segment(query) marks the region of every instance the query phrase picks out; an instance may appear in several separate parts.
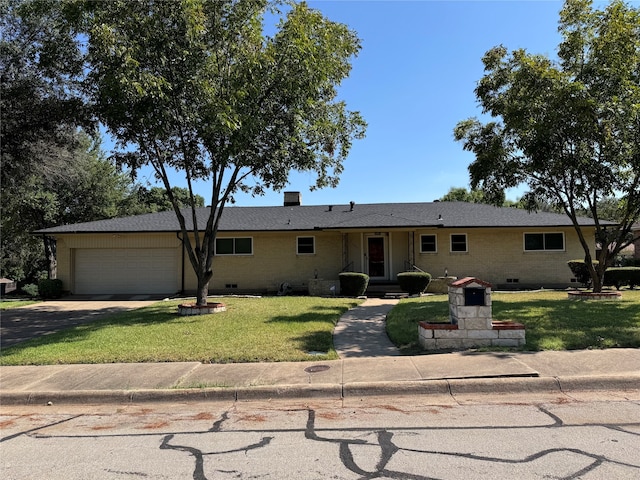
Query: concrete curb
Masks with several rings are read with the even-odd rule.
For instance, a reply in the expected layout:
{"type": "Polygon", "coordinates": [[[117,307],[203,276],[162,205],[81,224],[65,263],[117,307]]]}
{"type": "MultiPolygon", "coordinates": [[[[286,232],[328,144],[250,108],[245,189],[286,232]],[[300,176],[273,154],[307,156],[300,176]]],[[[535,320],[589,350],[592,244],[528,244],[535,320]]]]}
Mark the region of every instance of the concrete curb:
{"type": "Polygon", "coordinates": [[[454,379],[448,380],[452,396],[467,394],[507,394],[538,393],[542,392],[549,393],[562,393],[559,383],[554,377],[502,377],[500,378],[486,378],[454,379]]]}
{"type": "Polygon", "coordinates": [[[352,398],[372,396],[429,395],[448,395],[453,396],[475,394],[561,394],[584,391],[609,391],[640,392],[640,374],[636,375],[612,376],[522,377],[475,378],[463,379],[440,379],[417,381],[366,382],[345,384],[308,384],[244,387],[188,389],[96,390],[89,390],[41,392],[4,392],[0,394],[0,405],[46,405],[50,402],[54,404],[115,404],[160,402],[245,401],[259,400],[319,398],[330,399],[352,398]]]}
{"type": "Polygon", "coordinates": [[[617,376],[580,376],[556,377],[561,387],[562,391],[566,392],[575,391],[591,391],[600,390],[623,391],[640,391],[640,373],[617,376]]]}
{"type": "Polygon", "coordinates": [[[343,387],[343,397],[347,398],[351,397],[372,396],[405,395],[449,395],[450,393],[448,382],[445,380],[427,380],[421,381],[410,381],[396,382],[392,381],[384,382],[364,382],[345,384],[343,387]]]}

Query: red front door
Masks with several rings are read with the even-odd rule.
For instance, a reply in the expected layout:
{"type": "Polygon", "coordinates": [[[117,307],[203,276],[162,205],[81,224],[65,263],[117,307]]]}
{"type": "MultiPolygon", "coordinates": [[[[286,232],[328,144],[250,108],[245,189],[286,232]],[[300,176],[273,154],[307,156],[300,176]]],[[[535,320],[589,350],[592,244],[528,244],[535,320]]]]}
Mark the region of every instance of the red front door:
{"type": "Polygon", "coordinates": [[[368,237],[368,276],[373,277],[384,278],[386,274],[385,261],[385,238],[380,236],[381,237],[368,237]]]}

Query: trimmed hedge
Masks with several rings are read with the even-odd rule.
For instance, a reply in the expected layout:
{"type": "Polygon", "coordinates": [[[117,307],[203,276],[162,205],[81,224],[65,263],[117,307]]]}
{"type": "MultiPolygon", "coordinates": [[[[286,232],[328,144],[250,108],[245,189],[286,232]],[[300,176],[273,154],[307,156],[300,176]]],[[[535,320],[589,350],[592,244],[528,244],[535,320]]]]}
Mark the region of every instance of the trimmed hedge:
{"type": "MultiPolygon", "coordinates": [[[[580,283],[585,286],[589,286],[591,283],[591,277],[588,270],[584,260],[572,260],[567,262],[568,265],[576,279],[580,283]]],[[[596,260],[592,262],[595,268],[600,263],[596,260]]]]}
{"type": "Polygon", "coordinates": [[[61,280],[57,279],[43,279],[38,282],[38,292],[39,296],[46,299],[49,298],[58,298],[62,296],[63,284],[61,280]]]}
{"type": "Polygon", "coordinates": [[[352,296],[357,297],[365,294],[369,281],[369,276],[363,273],[349,272],[344,272],[339,274],[340,288],[341,295],[346,296],[352,296]]]}
{"type": "Polygon", "coordinates": [[[631,288],[640,285],[640,267],[613,267],[606,270],[604,280],[604,285],[611,286],[615,286],[618,291],[622,285],[627,285],[631,288]]]}
{"type": "Polygon", "coordinates": [[[411,295],[416,295],[425,291],[431,280],[431,274],[424,272],[402,272],[397,275],[397,280],[401,289],[411,295]]]}

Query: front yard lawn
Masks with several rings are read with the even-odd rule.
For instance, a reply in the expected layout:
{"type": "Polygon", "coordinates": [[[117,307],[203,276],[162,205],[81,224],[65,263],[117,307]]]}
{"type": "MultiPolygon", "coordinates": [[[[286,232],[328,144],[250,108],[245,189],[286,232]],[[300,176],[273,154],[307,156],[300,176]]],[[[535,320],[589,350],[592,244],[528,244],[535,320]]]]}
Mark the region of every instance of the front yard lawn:
{"type": "MultiPolygon", "coordinates": [[[[507,293],[492,293],[492,304],[493,318],[497,320],[513,321],[523,323],[526,328],[526,341],[525,350],[555,350],[621,347],[640,348],[640,290],[622,290],[622,300],[598,301],[568,300],[566,292],[546,291],[507,293]]],[[[418,343],[417,323],[420,321],[449,323],[448,298],[447,294],[402,300],[387,316],[387,331],[392,341],[403,349],[403,353],[412,354],[423,352],[418,343]]]]}
{"type": "Polygon", "coordinates": [[[332,344],[332,332],[340,316],[348,309],[358,305],[362,301],[345,298],[286,297],[266,297],[262,298],[226,298],[219,300],[226,304],[227,312],[198,316],[180,316],[176,314],[178,302],[160,302],[145,308],[110,316],[97,321],[36,339],[3,349],[0,353],[0,364],[7,365],[89,363],[201,361],[206,363],[298,361],[338,359],[332,344]],[[322,352],[322,355],[312,355],[308,352],[322,352]]]}
{"type": "Polygon", "coordinates": [[[11,299],[2,299],[0,302],[0,310],[6,310],[28,305],[41,302],[39,300],[11,299]]]}

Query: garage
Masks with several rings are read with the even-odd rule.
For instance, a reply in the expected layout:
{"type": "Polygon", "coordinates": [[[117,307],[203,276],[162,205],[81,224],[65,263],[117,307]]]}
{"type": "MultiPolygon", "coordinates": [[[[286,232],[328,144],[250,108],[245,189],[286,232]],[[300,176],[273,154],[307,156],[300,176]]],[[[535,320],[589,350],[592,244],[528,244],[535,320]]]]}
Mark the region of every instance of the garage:
{"type": "Polygon", "coordinates": [[[171,248],[86,249],[75,249],[74,261],[75,265],[75,294],[172,294],[180,290],[179,281],[179,249],[171,248]]]}

